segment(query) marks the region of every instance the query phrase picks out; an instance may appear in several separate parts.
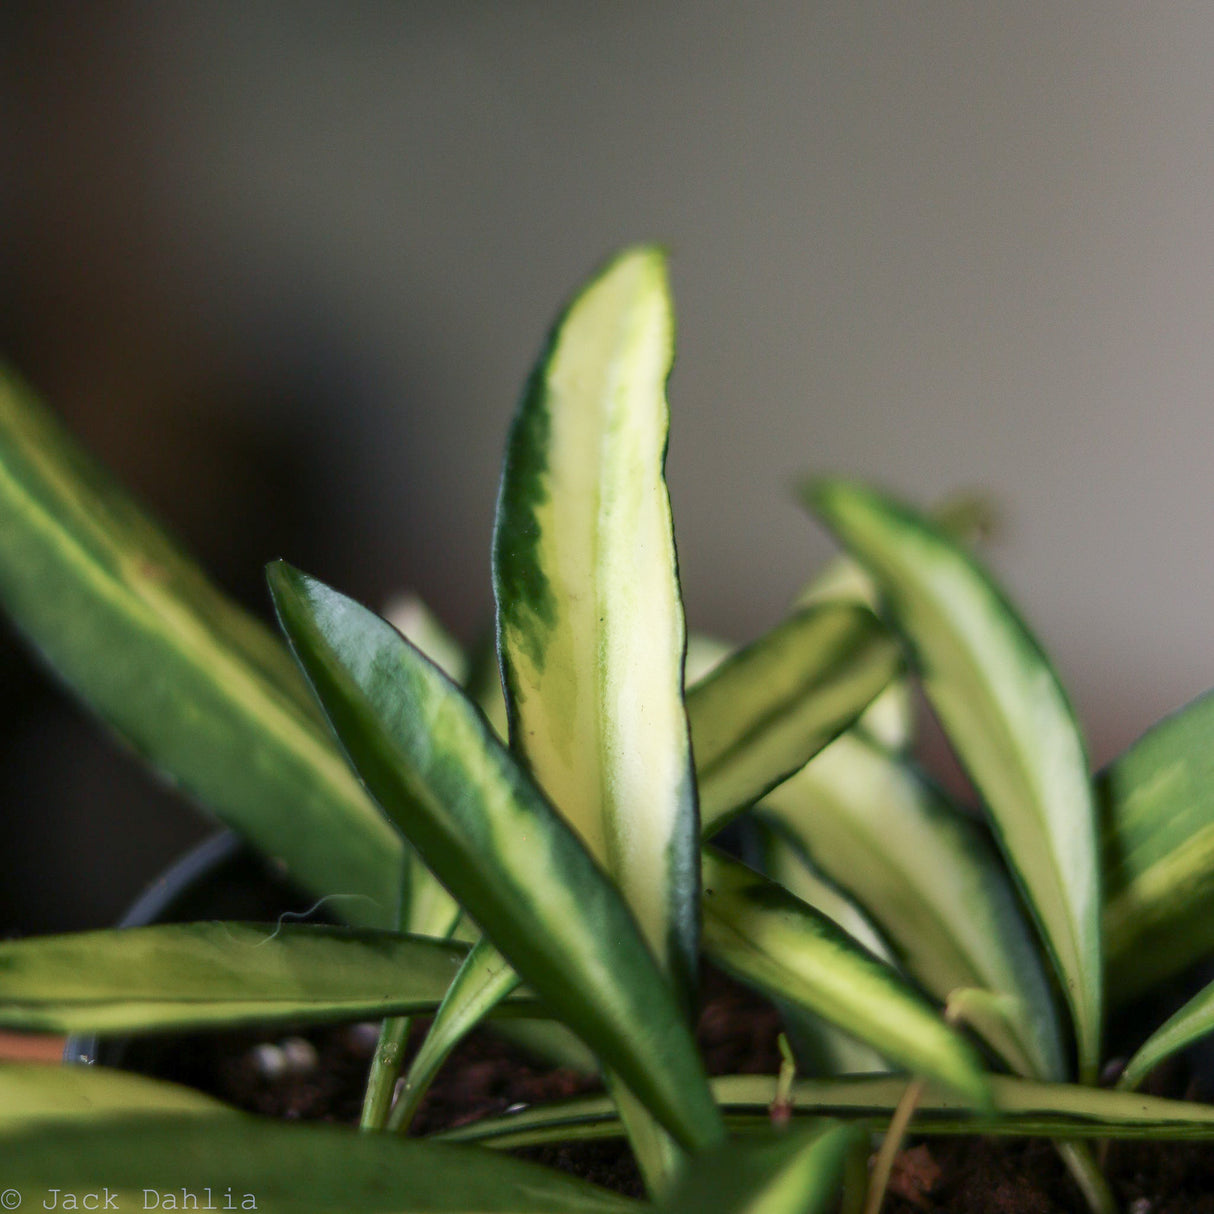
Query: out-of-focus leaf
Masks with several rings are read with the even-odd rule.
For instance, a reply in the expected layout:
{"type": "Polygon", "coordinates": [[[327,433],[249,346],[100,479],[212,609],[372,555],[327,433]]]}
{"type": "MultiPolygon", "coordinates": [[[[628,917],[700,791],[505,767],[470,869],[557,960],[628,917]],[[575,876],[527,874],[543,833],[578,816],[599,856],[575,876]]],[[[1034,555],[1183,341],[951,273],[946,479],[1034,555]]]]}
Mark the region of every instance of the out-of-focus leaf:
{"type": "Polygon", "coordinates": [[[655,1214],[822,1214],[836,1209],[847,1156],[864,1147],[864,1141],[853,1128],[835,1123],[782,1134],[770,1134],[762,1141],[731,1142],[692,1163],[667,1198],[656,1207],[655,1214]]]}
{"type": "Polygon", "coordinates": [[[1094,809],[1084,747],[1065,694],[1041,650],[989,578],[963,549],[919,515],[864,488],[841,482],[823,482],[806,490],[807,502],[878,581],[894,621],[913,647],[924,689],[951,742],[989,808],[998,839],[1027,898],[1058,971],[1074,1020],[1081,1078],[1093,1082],[1099,1065],[1103,985],[1100,928],[1100,882],[1094,809]]]}
{"type": "MultiPolygon", "coordinates": [[[[890,751],[906,753],[914,740],[915,707],[909,679],[902,677],[892,681],[860,718],[856,726],[867,738],[890,751]]],[[[854,602],[875,610],[879,607],[880,593],[872,577],[852,558],[840,555],[829,562],[802,589],[794,602],[798,607],[829,602],[854,602]]],[[[959,493],[944,500],[932,512],[931,518],[942,531],[964,545],[973,545],[994,527],[994,509],[985,497],[971,493],[959,493]]]]}
{"type": "Polygon", "coordinates": [[[108,476],[72,441],[16,380],[0,373],[0,603],[61,679],[145,759],[264,852],[281,861],[288,876],[318,894],[360,894],[338,904],[352,922],[394,927],[401,877],[401,841],[365,795],[332,743],[283,647],[262,625],[223,596],[108,476]]]}
{"type": "MultiPolygon", "coordinates": [[[[808,905],[820,911],[880,960],[893,964],[892,954],[868,918],[850,898],[813,868],[803,849],[775,823],[766,822],[762,832],[763,872],[808,905]]],[[[820,1076],[890,1071],[891,1067],[877,1052],[821,1018],[784,1001],[776,1000],[787,1036],[795,1051],[803,1073],[820,1076]]]]}
{"type": "Polygon", "coordinates": [[[685,661],[685,686],[690,689],[716,669],[735,649],[731,644],[716,637],[693,632],[688,634],[687,651],[685,661]]]}
{"type": "Polygon", "coordinates": [[[212,1115],[223,1116],[234,1115],[234,1110],[197,1090],[103,1067],[8,1063],[0,1065],[0,1133],[30,1127],[42,1120],[60,1123],[76,1120],[94,1122],[100,1118],[139,1113],[154,1114],[159,1117],[212,1115]]]}
{"type": "Polygon", "coordinates": [[[803,845],[816,866],[853,896],[877,924],[908,974],[942,1002],[958,989],[976,988],[1010,998],[1006,1015],[983,1018],[973,1026],[1018,1073],[1037,1078],[1062,1078],[1065,1068],[1058,1023],[1047,979],[1003,866],[981,827],[966,818],[908,764],[856,734],[847,734],[829,746],[807,766],[769,795],[762,807],[803,845]]]}
{"type": "Polygon", "coordinates": [[[217,1207],[231,1198],[233,1209],[252,1208],[272,1214],[537,1214],[615,1214],[644,1207],[570,1175],[491,1152],[313,1124],[285,1124],[243,1116],[166,1119],[157,1115],[99,1120],[91,1124],[45,1122],[25,1132],[0,1128],[0,1154],[5,1160],[4,1184],[19,1193],[77,1195],[107,1189],[118,1209],[144,1209],[167,1198],[188,1206],[184,1193],[204,1207],[209,1193],[217,1207]],[[247,1193],[256,1207],[244,1206],[247,1193]]]}
{"type": "Polygon", "coordinates": [[[469,675],[469,663],[461,647],[420,597],[414,594],[402,594],[389,601],[382,613],[383,617],[412,644],[455,682],[463,684],[469,675]]]}
{"type": "Polygon", "coordinates": [[[1214,1031],[1214,983],[1210,983],[1186,1003],[1142,1044],[1126,1065],[1117,1086],[1125,1090],[1134,1090],[1155,1066],[1196,1041],[1214,1031]]]}
{"type": "Polygon", "coordinates": [[[1105,894],[1103,920],[1110,1001],[1122,1003],[1208,955],[1214,947],[1214,693],[1207,693],[1153,727],[1100,773],[1095,784],[1102,829],[1105,894]]]}

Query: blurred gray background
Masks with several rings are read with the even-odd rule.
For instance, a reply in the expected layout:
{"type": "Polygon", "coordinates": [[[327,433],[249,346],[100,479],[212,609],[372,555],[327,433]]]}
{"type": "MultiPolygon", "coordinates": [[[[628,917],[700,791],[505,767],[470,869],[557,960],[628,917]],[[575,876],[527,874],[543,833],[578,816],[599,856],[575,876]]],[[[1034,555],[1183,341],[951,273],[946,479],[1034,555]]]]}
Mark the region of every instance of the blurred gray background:
{"type": "MultiPolygon", "coordinates": [[[[794,504],[789,485],[808,471],[868,477],[926,504],[962,486],[989,492],[1005,520],[989,557],[1065,677],[1100,763],[1156,719],[1214,683],[1214,481],[1214,340],[1214,5],[847,3],[6,4],[0,17],[0,351],[248,604],[263,612],[262,562],[282,554],[372,603],[413,587],[468,641],[489,618],[488,552],[499,452],[517,393],[555,308],[601,259],[622,243],[656,238],[671,248],[679,327],[669,474],[689,624],[743,640],[769,624],[831,545],[794,504]]],[[[103,921],[202,822],[155,790],[6,645],[4,652],[0,928],[26,931],[103,921]],[[85,883],[101,857],[114,879],[103,889],[85,883]]]]}

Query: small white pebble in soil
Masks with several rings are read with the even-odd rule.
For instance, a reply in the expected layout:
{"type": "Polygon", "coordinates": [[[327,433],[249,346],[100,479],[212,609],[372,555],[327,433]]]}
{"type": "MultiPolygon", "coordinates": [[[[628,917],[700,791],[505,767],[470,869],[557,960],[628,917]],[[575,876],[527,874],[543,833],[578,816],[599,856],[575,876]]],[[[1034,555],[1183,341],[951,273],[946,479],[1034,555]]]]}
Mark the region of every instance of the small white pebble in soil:
{"type": "Polygon", "coordinates": [[[282,1050],[278,1046],[268,1043],[262,1043],[253,1048],[250,1052],[250,1057],[254,1068],[259,1075],[268,1080],[272,1081],[281,1077],[286,1071],[288,1067],[287,1060],[282,1050]]]}
{"type": "Polygon", "coordinates": [[[318,1054],[316,1049],[308,1040],[298,1037],[290,1037],[281,1042],[280,1049],[289,1072],[296,1075],[303,1075],[315,1070],[318,1064],[318,1054]]]}
{"type": "Polygon", "coordinates": [[[524,1103],[514,1103],[505,1109],[505,1114],[513,1114],[522,1112],[526,1110],[528,1106],[524,1103]]]}
{"type": "Polygon", "coordinates": [[[360,1056],[369,1057],[374,1053],[378,1042],[380,1031],[380,1026],[378,1022],[366,1021],[349,1025],[346,1030],[346,1038],[350,1049],[360,1056]]]}

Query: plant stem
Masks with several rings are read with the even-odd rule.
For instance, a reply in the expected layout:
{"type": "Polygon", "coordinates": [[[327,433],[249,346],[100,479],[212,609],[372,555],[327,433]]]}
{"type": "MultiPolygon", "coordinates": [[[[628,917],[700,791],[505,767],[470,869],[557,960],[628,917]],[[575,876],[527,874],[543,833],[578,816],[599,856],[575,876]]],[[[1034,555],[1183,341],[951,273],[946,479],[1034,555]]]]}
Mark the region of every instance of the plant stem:
{"type": "Polygon", "coordinates": [[[792,1086],[796,1076],[796,1059],[785,1033],[780,1033],[777,1039],[777,1043],[782,1059],[778,1073],[776,1094],[770,1107],[770,1115],[773,1126],[782,1129],[787,1127],[795,1107],[791,1095],[792,1086]]]}
{"type": "Polygon", "coordinates": [[[391,1109],[393,1095],[399,1074],[410,1025],[408,1016],[384,1019],[369,1074],[359,1128],[366,1130],[381,1130],[385,1128],[391,1109]]]}
{"type": "Polygon", "coordinates": [[[923,1078],[915,1078],[908,1085],[895,1111],[877,1156],[870,1181],[867,1201],[864,1210],[864,1214],[879,1214],[891,1174],[895,1157],[904,1139],[911,1119],[924,1093],[926,1082],[923,1078]]]}
{"type": "Polygon", "coordinates": [[[1117,1203],[1099,1164],[1087,1143],[1075,1141],[1055,1140],[1054,1145],[1081,1190],[1090,1210],[1095,1214],[1116,1214],[1117,1203]]]}

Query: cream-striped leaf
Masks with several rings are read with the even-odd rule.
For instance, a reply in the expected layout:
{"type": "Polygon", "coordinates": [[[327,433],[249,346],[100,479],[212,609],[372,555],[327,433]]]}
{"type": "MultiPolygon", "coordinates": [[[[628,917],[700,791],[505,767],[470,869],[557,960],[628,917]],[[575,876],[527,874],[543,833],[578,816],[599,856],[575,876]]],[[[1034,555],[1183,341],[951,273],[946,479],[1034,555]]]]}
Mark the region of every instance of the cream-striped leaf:
{"type": "Polygon", "coordinates": [[[1010,1018],[984,1018],[979,1032],[1016,1072],[1036,1078],[1063,1078],[1065,1064],[1053,998],[1033,940],[997,853],[979,824],[968,820],[908,764],[854,732],[837,739],[802,770],[767,796],[760,809],[792,833],[827,877],[849,892],[880,927],[907,973],[942,1002],[958,989],[975,988],[1010,998],[1010,1018]]]}
{"type": "Polygon", "coordinates": [[[719,967],[772,996],[797,1005],[828,1020],[906,1069],[934,1078],[980,1102],[985,1098],[986,1085],[979,1059],[967,1042],[943,1021],[935,1009],[888,966],[859,946],[829,919],[766,878],[711,848],[704,848],[704,944],[706,955],[719,967]]]}
{"type": "Polygon", "coordinates": [[[511,431],[499,499],[493,551],[499,646],[512,740],[547,796],[617,883],[655,954],[682,993],[690,989],[697,964],[698,830],[686,716],[682,699],[684,621],[678,586],[670,509],[663,470],[669,424],[665,388],[673,358],[673,325],[664,256],[657,248],[641,247],[622,252],[583,289],[561,317],[533,374],[511,431]]]}
{"type": "MultiPolygon", "coordinates": [[[[273,925],[205,922],[34,937],[0,943],[0,1027],[49,1032],[131,1032],[272,1022],[322,1021],[430,1011],[439,1005],[468,952],[467,945],[387,932],[294,924],[273,925]]],[[[515,999],[523,1014],[536,1014],[534,999],[515,999]]]]}
{"type": "Polygon", "coordinates": [[[0,373],[0,603],[61,679],[149,762],[283,866],[288,875],[318,894],[359,894],[340,903],[342,911],[360,923],[394,927],[401,875],[402,842],[367,797],[335,748],[284,648],[262,625],[225,598],[84,452],[80,450],[16,380],[0,373]]]}
{"type": "MultiPolygon", "coordinates": [[[[755,818],[760,828],[763,872],[802,901],[824,914],[867,950],[880,959],[893,965],[892,953],[871,922],[852,899],[813,867],[802,845],[773,821],[755,818]]],[[[776,1000],[786,1035],[794,1049],[801,1072],[807,1075],[835,1075],[890,1071],[890,1064],[871,1048],[828,1022],[787,1002],[776,1000]]]]}
{"type": "Polygon", "coordinates": [[[720,1141],[722,1129],[693,1040],[673,994],[617,891],[576,836],[494,734],[480,711],[447,677],[382,620],[349,599],[279,562],[268,571],[271,588],[282,625],[353,765],[385,812],[397,823],[428,865],[507,957],[522,979],[604,1059],[683,1145],[695,1150],[720,1141]]]}
{"type": "Polygon", "coordinates": [[[1207,693],[1153,727],[1097,776],[1096,790],[1101,819],[1105,886],[1103,920],[1110,1001],[1123,1002],[1208,955],[1214,947],[1214,693],[1207,693]]]}
{"type": "Polygon", "coordinates": [[[1077,1041],[1080,1076],[1093,1082],[1099,1066],[1103,987],[1100,929],[1100,880],[1094,808],[1084,746],[1064,691],[1040,648],[987,575],[962,548],[918,514],[867,489],[841,482],[824,482],[806,492],[809,504],[878,581],[894,621],[911,643],[927,697],[988,807],[999,841],[1033,911],[1070,1006],[1077,1041]]]}
{"type": "MultiPolygon", "coordinates": [[[[914,1133],[925,1134],[1102,1139],[1214,1140],[1214,1106],[1077,1085],[989,1075],[991,1102],[985,1109],[936,1084],[929,1084],[914,1114],[914,1133]]],[[[477,1142],[506,1150],[566,1140],[619,1137],[618,1113],[605,1097],[586,1097],[528,1109],[442,1132],[440,1138],[453,1142],[477,1142]]],[[[797,1115],[843,1119],[867,1132],[883,1133],[908,1086],[906,1075],[795,1080],[788,1095],[797,1115]]],[[[712,1079],[712,1088],[732,1133],[770,1133],[770,1107],[776,1090],[774,1075],[730,1075],[712,1079]]]]}
{"type": "MultiPolygon", "coordinates": [[[[893,680],[864,713],[856,725],[867,737],[891,751],[908,752],[914,740],[915,710],[910,679],[904,676],[893,680]]],[[[851,557],[840,555],[829,562],[800,591],[795,601],[797,607],[830,602],[855,602],[876,611],[881,595],[871,576],[851,557]]],[[[993,510],[987,499],[969,494],[960,494],[945,500],[932,511],[932,519],[944,533],[967,545],[972,545],[993,527],[993,510]]]]}
{"type": "Polygon", "coordinates": [[[687,701],[699,794],[702,835],[710,837],[734,815],[798,769],[856,719],[895,676],[901,664],[898,647],[873,614],[862,607],[841,603],[806,608],[796,612],[749,646],[730,656],[690,690],[687,701]]]}

